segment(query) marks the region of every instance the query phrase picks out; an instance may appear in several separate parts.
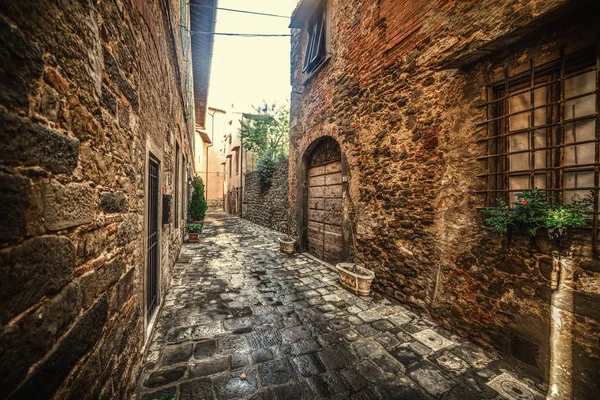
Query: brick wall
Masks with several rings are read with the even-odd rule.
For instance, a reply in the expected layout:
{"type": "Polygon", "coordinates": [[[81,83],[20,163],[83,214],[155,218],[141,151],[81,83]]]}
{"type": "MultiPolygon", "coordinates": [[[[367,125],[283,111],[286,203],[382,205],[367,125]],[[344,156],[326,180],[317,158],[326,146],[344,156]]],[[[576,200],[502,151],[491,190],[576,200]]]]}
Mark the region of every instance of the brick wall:
{"type": "Polygon", "coordinates": [[[256,172],[246,173],[245,180],[243,210],[243,218],[258,224],[275,230],[284,233],[288,233],[288,160],[277,162],[272,178],[271,186],[267,188],[262,188],[256,172]]]}
{"type": "MultiPolygon", "coordinates": [[[[7,1],[0,4],[0,190],[2,194],[0,265],[2,280],[0,292],[0,397],[23,398],[129,398],[139,372],[146,327],[144,301],[146,212],[145,187],[148,154],[153,153],[160,161],[161,185],[167,194],[173,194],[176,140],[187,160],[192,160],[190,117],[186,110],[182,79],[186,66],[177,61],[182,55],[179,22],[179,1],[120,0],[116,1],[7,1]]],[[[175,230],[172,222],[160,226],[161,290],[164,298],[181,241],[181,229],[175,230]]]]}
{"type": "MultiPolygon", "coordinates": [[[[485,165],[476,158],[486,154],[486,146],[477,140],[486,136],[486,130],[476,124],[485,118],[486,86],[501,81],[505,65],[515,74],[529,67],[530,58],[538,65],[558,58],[561,44],[569,50],[594,43],[598,22],[581,22],[581,17],[562,18],[559,23],[543,22],[567,1],[485,1],[479,2],[441,1],[415,2],[350,0],[331,0],[330,59],[310,77],[301,71],[307,39],[306,29],[294,29],[292,36],[292,94],[289,199],[294,232],[302,233],[299,219],[303,182],[299,182],[306,149],[319,137],[331,136],[340,143],[347,166],[344,206],[354,244],[352,258],[377,272],[374,288],[432,315],[441,324],[481,344],[495,347],[518,358],[514,337],[523,338],[539,350],[532,372],[548,378],[551,340],[553,292],[550,283],[552,245],[540,237],[535,240],[523,237],[509,241],[485,228],[479,208],[485,206],[485,199],[475,193],[485,187],[485,165]],[[421,11],[407,6],[422,5],[421,11]]],[[[574,324],[574,332],[600,332],[600,292],[593,282],[600,278],[598,262],[592,259],[590,231],[580,230],[574,239],[565,279],[573,285],[578,311],[565,317],[574,324]]],[[[592,388],[597,391],[600,344],[588,334],[564,338],[572,344],[579,398],[592,388]]]]}

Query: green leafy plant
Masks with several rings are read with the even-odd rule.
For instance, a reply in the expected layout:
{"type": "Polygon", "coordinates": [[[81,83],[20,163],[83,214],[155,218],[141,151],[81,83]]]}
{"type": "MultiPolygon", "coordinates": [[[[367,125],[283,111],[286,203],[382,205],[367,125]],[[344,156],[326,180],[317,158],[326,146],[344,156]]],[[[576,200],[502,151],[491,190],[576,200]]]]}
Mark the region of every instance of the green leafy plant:
{"type": "Polygon", "coordinates": [[[497,207],[481,210],[488,217],[485,221],[497,232],[506,233],[511,225],[518,230],[525,230],[534,237],[540,228],[546,228],[550,238],[556,239],[564,236],[567,228],[586,225],[586,220],[593,215],[593,196],[589,195],[581,199],[577,197],[569,204],[551,203],[552,196],[548,195],[545,190],[535,188],[517,193],[517,200],[509,205],[502,199],[497,199],[497,207]]]}
{"type": "Polygon", "coordinates": [[[276,167],[276,165],[271,154],[267,153],[262,157],[258,160],[256,172],[258,177],[261,188],[265,189],[271,186],[272,177],[276,167]]]}
{"type": "Polygon", "coordinates": [[[175,397],[169,396],[167,396],[163,395],[158,398],[154,398],[151,400],[176,400],[175,397]]]}
{"type": "Polygon", "coordinates": [[[258,155],[260,159],[268,156],[274,159],[286,159],[288,152],[288,145],[290,120],[289,103],[284,105],[274,104],[269,104],[265,102],[260,106],[254,106],[255,113],[251,114],[244,114],[244,118],[240,122],[241,126],[240,131],[244,149],[251,151],[258,155]]]}
{"type": "Polygon", "coordinates": [[[203,226],[204,225],[192,223],[188,223],[186,226],[187,230],[192,233],[201,233],[203,226]]]}
{"type": "Polygon", "coordinates": [[[193,190],[192,197],[190,201],[188,210],[189,214],[189,218],[193,221],[200,221],[204,219],[207,211],[208,207],[205,196],[205,188],[202,179],[198,177],[194,177],[193,186],[193,190]]]}

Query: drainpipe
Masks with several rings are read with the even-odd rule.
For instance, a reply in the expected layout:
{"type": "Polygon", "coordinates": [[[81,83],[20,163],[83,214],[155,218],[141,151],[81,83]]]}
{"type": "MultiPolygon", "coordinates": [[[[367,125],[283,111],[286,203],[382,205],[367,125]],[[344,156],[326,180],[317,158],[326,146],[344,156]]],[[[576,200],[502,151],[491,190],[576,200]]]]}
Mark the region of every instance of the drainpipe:
{"type": "Polygon", "coordinates": [[[209,151],[208,149],[214,145],[214,118],[215,112],[211,113],[207,112],[212,118],[212,124],[211,143],[207,146],[206,159],[206,168],[205,189],[205,197],[208,205],[208,182],[209,170],[208,172],[209,164],[209,151]]]}
{"type": "Polygon", "coordinates": [[[243,216],[243,138],[241,134],[240,135],[240,218],[244,217],[243,216]]]}
{"type": "Polygon", "coordinates": [[[551,276],[552,295],[551,316],[550,355],[549,388],[546,399],[556,400],[563,399],[571,399],[573,395],[572,377],[573,371],[572,343],[573,337],[573,324],[575,316],[573,312],[573,290],[571,286],[573,282],[573,270],[571,254],[566,251],[554,251],[553,256],[553,268],[551,276]]]}

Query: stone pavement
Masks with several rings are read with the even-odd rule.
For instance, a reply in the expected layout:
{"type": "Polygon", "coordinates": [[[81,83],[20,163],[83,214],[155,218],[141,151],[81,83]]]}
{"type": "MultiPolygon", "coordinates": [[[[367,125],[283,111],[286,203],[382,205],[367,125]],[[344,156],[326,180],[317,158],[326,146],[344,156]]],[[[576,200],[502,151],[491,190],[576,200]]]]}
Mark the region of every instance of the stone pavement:
{"type": "Polygon", "coordinates": [[[545,387],[527,378],[515,367],[492,352],[486,351],[444,330],[425,318],[384,297],[359,298],[342,288],[334,271],[302,254],[287,256],[280,253],[276,241],[278,233],[238,218],[210,212],[199,244],[185,244],[175,268],[173,280],[160,314],[136,393],[137,400],[168,399],[311,399],[322,398],[363,400],[374,399],[544,399],[545,387]]]}

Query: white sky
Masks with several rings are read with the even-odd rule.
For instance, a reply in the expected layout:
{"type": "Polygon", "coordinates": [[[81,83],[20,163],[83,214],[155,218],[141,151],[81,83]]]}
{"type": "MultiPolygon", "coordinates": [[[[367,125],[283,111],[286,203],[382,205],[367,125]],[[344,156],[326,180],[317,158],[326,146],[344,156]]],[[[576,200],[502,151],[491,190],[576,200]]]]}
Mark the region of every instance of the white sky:
{"type": "MultiPolygon", "coordinates": [[[[258,38],[215,36],[210,81],[208,102],[209,106],[228,110],[233,103],[235,111],[252,111],[252,105],[260,105],[263,101],[284,103],[290,96],[290,37],[258,38]]],[[[240,33],[278,33],[289,34],[289,19],[278,18],[237,13],[221,10],[217,10],[215,32],[240,33]]],[[[218,7],[244,10],[290,16],[299,0],[218,0],[218,7]]]]}

